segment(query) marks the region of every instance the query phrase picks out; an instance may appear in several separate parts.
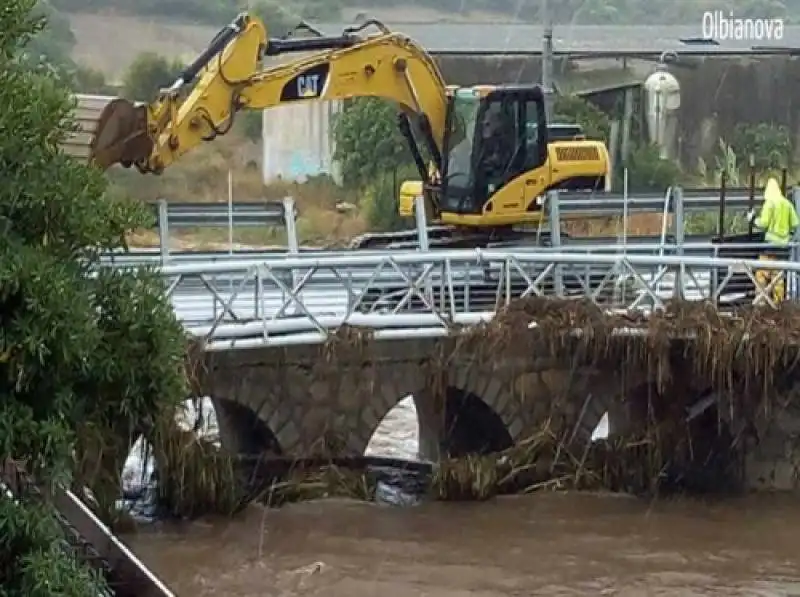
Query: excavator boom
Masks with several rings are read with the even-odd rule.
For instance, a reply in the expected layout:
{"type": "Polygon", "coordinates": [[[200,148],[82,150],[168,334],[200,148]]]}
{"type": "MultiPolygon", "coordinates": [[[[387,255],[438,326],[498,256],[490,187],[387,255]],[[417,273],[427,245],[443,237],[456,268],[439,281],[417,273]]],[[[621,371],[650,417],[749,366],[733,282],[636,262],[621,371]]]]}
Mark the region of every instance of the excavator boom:
{"type": "Polygon", "coordinates": [[[604,185],[609,173],[608,151],[602,142],[575,138],[551,141],[542,89],[534,85],[477,86],[465,88],[447,86],[433,58],[413,40],[374,21],[343,30],[342,35],[270,39],[263,22],[244,13],[219,32],[209,46],[150,104],[136,105],[126,100],[113,100],[101,115],[90,150],[90,161],[104,170],[115,164],[137,168],[140,172],[158,174],[202,143],[228,133],[241,110],[260,110],[305,102],[374,97],[389,100],[398,106],[400,130],[407,139],[420,179],[404,183],[400,193],[400,213],[409,214],[417,196],[424,197],[428,216],[437,222],[493,234],[520,224],[535,224],[542,220],[541,196],[551,188],[596,189],[604,185]]]}
{"type": "Polygon", "coordinates": [[[358,97],[380,97],[396,103],[436,161],[441,159],[447,105],[446,86],[437,66],[425,51],[405,36],[390,32],[377,22],[370,22],[360,27],[347,30],[340,36],[284,39],[269,39],[263,23],[247,15],[240,15],[235,21],[220,32],[205,51],[150,105],[137,106],[125,100],[114,100],[101,116],[90,151],[90,160],[104,170],[115,164],[134,165],[142,172],[158,173],[201,143],[228,132],[239,110],[262,109],[305,101],[341,100],[358,97]],[[287,63],[263,68],[262,59],[288,54],[305,54],[287,63]],[[358,35],[368,25],[379,26],[379,34],[367,36],[358,35]]]}

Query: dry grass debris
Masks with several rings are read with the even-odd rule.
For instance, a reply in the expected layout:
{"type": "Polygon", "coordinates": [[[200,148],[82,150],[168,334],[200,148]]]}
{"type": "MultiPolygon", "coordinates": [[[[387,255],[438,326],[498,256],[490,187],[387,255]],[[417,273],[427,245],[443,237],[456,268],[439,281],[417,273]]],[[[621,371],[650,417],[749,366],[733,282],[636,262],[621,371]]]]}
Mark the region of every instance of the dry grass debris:
{"type": "Polygon", "coordinates": [[[620,363],[658,373],[656,378],[661,385],[670,379],[672,365],[678,360],[692,364],[691,374],[699,381],[706,381],[719,391],[728,394],[758,389],[760,396],[770,393],[774,384],[795,371],[800,357],[796,347],[800,345],[800,306],[786,302],[778,310],[763,306],[741,307],[724,313],[708,302],[669,302],[665,309],[648,316],[641,314],[609,314],[589,300],[566,301],[552,298],[535,297],[514,302],[499,313],[491,323],[475,328],[457,340],[458,350],[471,351],[481,358],[498,360],[529,355],[567,360],[581,353],[587,364],[620,363]]]}

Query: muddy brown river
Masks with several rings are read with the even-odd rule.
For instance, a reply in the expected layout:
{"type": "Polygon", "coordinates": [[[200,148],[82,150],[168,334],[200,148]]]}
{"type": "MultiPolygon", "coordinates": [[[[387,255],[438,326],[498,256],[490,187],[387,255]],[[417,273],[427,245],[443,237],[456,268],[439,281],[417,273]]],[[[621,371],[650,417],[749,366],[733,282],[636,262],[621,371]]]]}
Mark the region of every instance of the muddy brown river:
{"type": "Polygon", "coordinates": [[[505,498],[482,504],[427,504],[409,509],[338,501],[307,503],[267,511],[254,507],[234,523],[193,523],[185,528],[142,533],[128,540],[137,553],[169,584],[178,596],[277,597],[303,596],[348,597],[456,597],[612,595],[621,596],[800,596],[800,510],[792,500],[775,497],[752,498],[711,505],[685,500],[651,505],[629,497],[570,494],[542,494],[532,496],[505,498]]]}
{"type": "MultiPolygon", "coordinates": [[[[125,539],[136,553],[168,583],[178,597],[356,597],[635,596],[800,596],[800,499],[783,496],[754,496],[712,503],[686,499],[649,503],[632,497],[573,493],[507,497],[480,504],[428,503],[406,508],[336,500],[297,504],[271,511],[255,506],[235,520],[195,522],[180,526],[162,524],[125,539]]],[[[413,421],[401,407],[392,413],[382,434],[376,434],[374,451],[405,456],[416,439],[413,421]]]]}

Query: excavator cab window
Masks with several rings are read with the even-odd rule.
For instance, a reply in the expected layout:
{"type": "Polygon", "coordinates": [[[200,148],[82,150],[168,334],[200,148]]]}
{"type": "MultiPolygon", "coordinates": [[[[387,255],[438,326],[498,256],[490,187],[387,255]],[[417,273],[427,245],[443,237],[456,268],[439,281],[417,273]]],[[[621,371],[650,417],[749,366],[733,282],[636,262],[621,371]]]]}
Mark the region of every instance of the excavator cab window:
{"type": "Polygon", "coordinates": [[[547,131],[542,92],[538,87],[500,87],[482,98],[471,90],[458,90],[451,99],[449,118],[450,122],[448,140],[452,140],[452,133],[455,121],[463,121],[465,134],[457,143],[445,145],[445,166],[443,174],[441,204],[443,209],[460,213],[480,213],[490,197],[515,178],[528,171],[542,166],[546,159],[547,131]]]}
{"type": "Polygon", "coordinates": [[[443,160],[442,193],[441,206],[448,211],[462,212],[461,204],[469,201],[474,178],[472,158],[477,127],[477,121],[481,106],[481,97],[469,89],[459,90],[449,99],[443,160]]]}

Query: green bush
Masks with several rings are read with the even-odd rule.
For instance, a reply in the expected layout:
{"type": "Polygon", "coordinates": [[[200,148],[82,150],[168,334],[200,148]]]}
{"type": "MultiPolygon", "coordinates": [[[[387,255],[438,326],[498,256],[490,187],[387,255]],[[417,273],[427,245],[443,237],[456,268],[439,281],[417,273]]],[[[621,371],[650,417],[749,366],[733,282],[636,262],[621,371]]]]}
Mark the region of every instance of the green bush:
{"type": "MultiPolygon", "coordinates": [[[[639,192],[663,192],[672,185],[680,184],[682,177],[682,173],[678,165],[674,162],[660,157],[659,147],[652,145],[645,145],[634,148],[630,153],[627,164],[628,172],[628,191],[632,193],[639,192]]],[[[621,168],[616,178],[615,188],[622,189],[623,183],[621,168]]]]}
{"type": "Polygon", "coordinates": [[[734,130],[731,142],[732,151],[740,158],[740,165],[743,170],[749,169],[749,156],[753,155],[756,171],[763,172],[769,170],[776,171],[789,166],[792,152],[791,136],[787,127],[770,123],[760,123],[755,125],[745,124],[740,124],[734,130]]]}
{"type": "Polygon", "coordinates": [[[178,77],[185,66],[181,62],[173,60],[171,61],[160,55],[150,52],[145,52],[136,57],[127,70],[123,79],[123,95],[129,99],[136,101],[152,101],[158,94],[160,90],[168,86],[178,77]]]}
{"type": "MultiPolygon", "coordinates": [[[[0,16],[0,158],[4,178],[0,194],[0,460],[19,459],[40,483],[67,482],[94,467],[81,465],[89,461],[102,463],[101,475],[87,479],[103,505],[113,503],[119,492],[119,476],[130,439],[136,430],[147,430],[157,417],[171,416],[185,396],[183,365],[185,338],[159,278],[150,272],[111,272],[99,270],[99,253],[125,246],[125,234],[151,222],[145,208],[107,194],[103,175],[65,155],[58,147],[75,125],[69,123],[74,105],[65,82],[50,72],[32,70],[22,57],[31,39],[43,28],[43,20],[34,12],[36,0],[5,0],[0,16]],[[109,451],[102,454],[81,449],[87,427],[96,430],[109,451]]],[[[38,505],[22,496],[21,504],[0,498],[0,594],[10,597],[81,597],[98,594],[99,580],[62,548],[63,538],[46,502],[38,505]]]]}
{"type": "Polygon", "coordinates": [[[575,123],[581,125],[588,139],[608,141],[610,133],[610,120],[604,112],[589,102],[578,96],[570,95],[560,95],[555,98],[553,109],[553,123],[575,123]]]}

